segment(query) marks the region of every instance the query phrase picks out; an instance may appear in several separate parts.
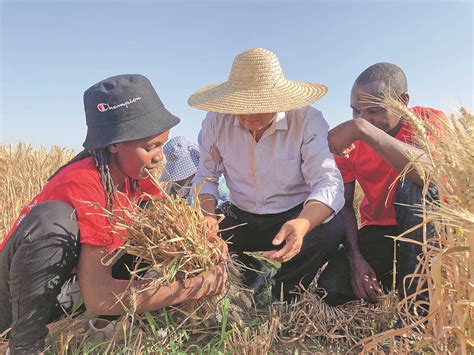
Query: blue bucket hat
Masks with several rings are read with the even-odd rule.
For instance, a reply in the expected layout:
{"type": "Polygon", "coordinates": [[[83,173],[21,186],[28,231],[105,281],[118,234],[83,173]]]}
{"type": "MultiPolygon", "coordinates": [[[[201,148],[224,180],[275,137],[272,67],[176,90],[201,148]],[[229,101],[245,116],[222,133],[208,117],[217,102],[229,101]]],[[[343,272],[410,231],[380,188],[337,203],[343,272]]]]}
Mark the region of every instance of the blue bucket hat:
{"type": "Polygon", "coordinates": [[[200,155],[198,146],[194,143],[181,136],[177,136],[169,140],[163,147],[163,153],[166,159],[166,163],[160,180],[166,182],[174,182],[186,179],[197,172],[197,168],[199,164],[199,159],[200,155]]]}
{"type": "Polygon", "coordinates": [[[180,122],[179,118],[173,115],[166,109],[152,85],[146,77],[136,74],[124,74],[105,79],[89,88],[84,94],[84,104],[87,127],[87,135],[83,147],[87,149],[103,148],[111,144],[141,139],[160,134],[172,128],[180,122]]]}

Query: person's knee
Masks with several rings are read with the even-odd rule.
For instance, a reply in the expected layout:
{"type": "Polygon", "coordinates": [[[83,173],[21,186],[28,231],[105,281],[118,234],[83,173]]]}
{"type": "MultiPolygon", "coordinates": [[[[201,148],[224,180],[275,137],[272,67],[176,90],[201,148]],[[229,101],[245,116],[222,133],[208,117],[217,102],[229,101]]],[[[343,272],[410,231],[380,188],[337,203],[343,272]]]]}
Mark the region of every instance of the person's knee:
{"type": "Polygon", "coordinates": [[[70,204],[60,201],[51,200],[40,203],[32,208],[28,215],[37,216],[37,218],[41,218],[47,216],[47,218],[56,220],[66,218],[76,221],[76,217],[74,208],[70,204]]]}
{"type": "Polygon", "coordinates": [[[421,204],[423,196],[430,202],[434,202],[438,200],[438,193],[436,187],[431,184],[426,191],[424,187],[406,178],[406,179],[400,181],[397,187],[395,199],[395,203],[401,205],[407,205],[412,206],[421,204]]]}
{"type": "Polygon", "coordinates": [[[404,179],[399,182],[397,187],[395,199],[395,203],[401,205],[408,205],[412,206],[420,203],[422,195],[423,187],[413,182],[408,179],[404,179]]]}
{"type": "Polygon", "coordinates": [[[345,230],[341,215],[337,214],[329,221],[320,225],[309,232],[308,233],[303,242],[302,250],[311,249],[324,252],[324,254],[332,253],[338,250],[345,237],[345,230]]]}
{"type": "Polygon", "coordinates": [[[331,305],[336,305],[344,303],[355,298],[354,296],[351,284],[349,263],[348,264],[344,249],[342,247],[335,253],[329,256],[329,260],[323,271],[321,273],[317,281],[318,289],[320,289],[320,295],[324,298],[325,302],[331,305]]]}
{"type": "Polygon", "coordinates": [[[60,243],[63,249],[70,249],[76,252],[79,246],[79,229],[74,208],[68,204],[60,201],[47,201],[32,208],[31,210],[22,221],[23,226],[19,226],[17,231],[25,243],[47,243],[51,245],[56,243],[60,243]]]}
{"type": "MultiPolygon", "coordinates": [[[[398,184],[397,191],[394,203],[394,207],[395,211],[397,224],[401,233],[423,222],[420,211],[422,207],[424,198],[432,206],[437,203],[438,199],[437,189],[433,186],[429,186],[426,190],[421,186],[407,179],[406,179],[398,184]]],[[[434,223],[427,223],[427,230],[426,234],[428,238],[430,238],[435,235],[434,223]]],[[[412,239],[422,240],[422,228],[410,234],[412,239]]]]}

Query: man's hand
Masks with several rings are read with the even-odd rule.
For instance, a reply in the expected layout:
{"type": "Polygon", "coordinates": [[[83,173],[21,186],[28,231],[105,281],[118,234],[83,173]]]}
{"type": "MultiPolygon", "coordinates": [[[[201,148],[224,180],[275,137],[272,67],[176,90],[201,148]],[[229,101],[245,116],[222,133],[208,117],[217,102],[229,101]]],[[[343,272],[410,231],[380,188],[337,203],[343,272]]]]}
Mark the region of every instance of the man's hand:
{"type": "Polygon", "coordinates": [[[284,240],[286,243],[282,249],[269,251],[264,253],[263,256],[283,263],[287,262],[300,252],[303,242],[304,237],[309,229],[309,223],[306,219],[298,218],[289,221],[285,223],[277,234],[272,242],[273,245],[280,245],[284,240]]]}
{"type": "Polygon", "coordinates": [[[340,124],[329,131],[328,136],[328,142],[330,151],[334,154],[348,158],[351,151],[355,149],[354,141],[358,139],[358,126],[359,122],[353,119],[340,124]]]}
{"type": "Polygon", "coordinates": [[[363,256],[359,254],[350,258],[351,278],[351,283],[354,293],[358,299],[363,299],[370,302],[375,303],[379,302],[377,296],[382,293],[375,273],[371,266],[367,262],[363,257],[363,256]]]}

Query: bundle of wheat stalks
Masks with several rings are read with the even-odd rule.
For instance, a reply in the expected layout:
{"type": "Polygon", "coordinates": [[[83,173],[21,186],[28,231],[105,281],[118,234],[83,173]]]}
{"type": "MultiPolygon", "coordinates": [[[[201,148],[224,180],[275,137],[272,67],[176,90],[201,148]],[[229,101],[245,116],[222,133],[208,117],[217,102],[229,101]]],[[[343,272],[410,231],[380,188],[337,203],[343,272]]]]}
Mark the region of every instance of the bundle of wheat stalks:
{"type": "MultiPolygon", "coordinates": [[[[130,271],[134,277],[142,279],[152,280],[152,285],[165,285],[175,281],[188,279],[205,272],[223,260],[222,250],[222,242],[208,228],[198,202],[191,208],[186,201],[178,197],[174,198],[163,191],[161,197],[151,196],[146,196],[146,206],[125,210],[120,213],[109,214],[109,217],[115,220],[115,229],[125,231],[127,236],[121,249],[137,258],[137,269],[130,271]]],[[[229,325],[242,325],[245,319],[251,316],[253,307],[253,292],[242,287],[240,272],[234,260],[229,257],[224,260],[229,278],[225,295],[212,296],[189,302],[169,308],[175,322],[179,323],[181,328],[189,328],[194,332],[218,330],[224,316],[229,325]],[[222,302],[225,298],[229,299],[229,307],[224,311],[228,314],[223,314],[222,302]]]]}
{"type": "MultiPolygon", "coordinates": [[[[426,154],[426,160],[411,156],[412,161],[405,170],[416,169],[424,178],[426,191],[429,186],[435,186],[439,195],[439,200],[434,202],[424,201],[419,210],[424,222],[418,227],[426,229],[427,222],[434,223],[437,233],[436,237],[423,243],[423,252],[419,259],[417,270],[406,278],[405,282],[418,278],[418,288],[416,293],[399,302],[399,311],[405,327],[381,333],[365,340],[361,344],[366,351],[376,351],[383,342],[392,344],[392,351],[415,351],[425,349],[438,352],[468,353],[474,349],[474,259],[472,255],[474,248],[474,185],[472,181],[474,174],[474,116],[464,108],[449,117],[439,117],[433,122],[419,118],[396,99],[387,97],[380,100],[368,97],[368,102],[377,104],[401,116],[411,125],[416,136],[418,145],[426,154]],[[413,311],[423,303],[415,296],[426,291],[429,293],[429,312],[418,314],[413,311]]],[[[397,239],[403,242],[409,242],[402,233],[397,239]]]]}

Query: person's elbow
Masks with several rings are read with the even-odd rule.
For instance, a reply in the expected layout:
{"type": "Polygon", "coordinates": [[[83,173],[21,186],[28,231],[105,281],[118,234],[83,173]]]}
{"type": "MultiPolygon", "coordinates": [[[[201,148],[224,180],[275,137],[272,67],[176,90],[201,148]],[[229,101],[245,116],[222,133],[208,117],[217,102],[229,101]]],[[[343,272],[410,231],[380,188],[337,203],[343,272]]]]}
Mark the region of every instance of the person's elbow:
{"type": "Polygon", "coordinates": [[[120,295],[116,295],[110,291],[112,288],[110,284],[106,281],[98,283],[94,282],[87,282],[90,280],[86,280],[80,283],[81,292],[84,304],[88,312],[94,315],[118,315],[117,311],[114,306],[115,305],[120,303],[120,295]]]}
{"type": "Polygon", "coordinates": [[[94,300],[92,300],[83,296],[83,301],[86,309],[88,313],[94,316],[106,315],[103,311],[99,304],[94,300]]]}

